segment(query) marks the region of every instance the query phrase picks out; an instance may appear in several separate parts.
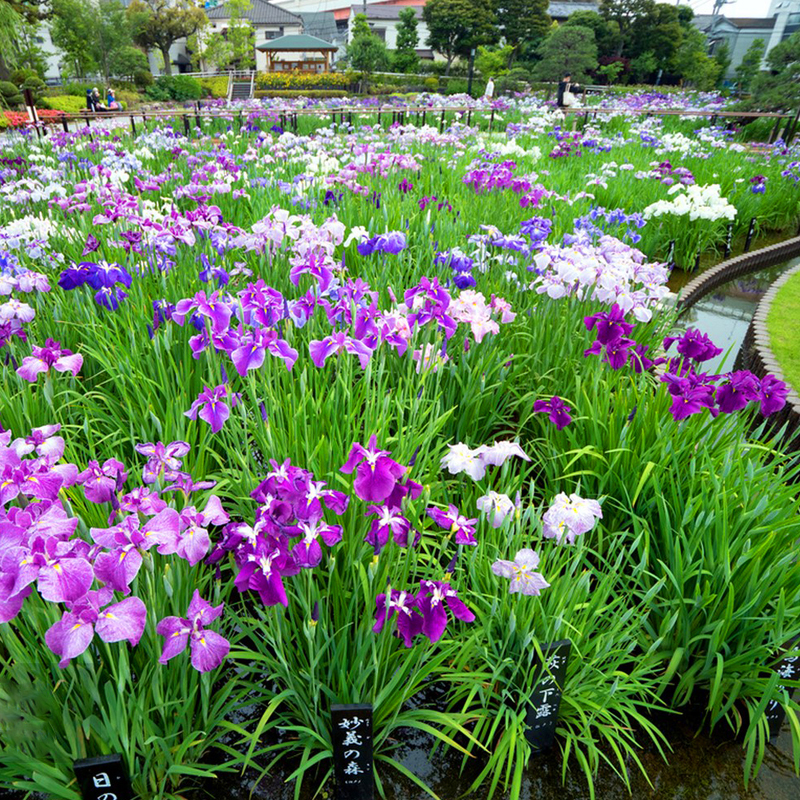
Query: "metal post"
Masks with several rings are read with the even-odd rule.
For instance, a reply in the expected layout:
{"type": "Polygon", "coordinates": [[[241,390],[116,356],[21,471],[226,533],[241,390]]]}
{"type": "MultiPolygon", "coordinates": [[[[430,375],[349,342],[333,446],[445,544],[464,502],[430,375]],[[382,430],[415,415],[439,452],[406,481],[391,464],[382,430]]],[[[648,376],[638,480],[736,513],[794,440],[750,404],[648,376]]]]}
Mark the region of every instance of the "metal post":
{"type": "Polygon", "coordinates": [[[787,129],[784,133],[784,139],[788,145],[790,144],[795,135],[798,123],[798,120],[800,120],[800,108],[799,107],[792,121],[787,125],[787,129]]]}
{"type": "Polygon", "coordinates": [[[752,217],[751,220],[746,239],[744,250],[743,252],[745,253],[749,252],[755,231],[756,221],[756,217],[752,217]]]}
{"type": "Polygon", "coordinates": [[[441,114],[440,129],[440,133],[443,133],[444,129],[445,121],[445,110],[443,109],[441,114]]]}
{"type": "Polygon", "coordinates": [[[380,128],[381,124],[381,111],[379,108],[378,115],[378,125],[380,128]]]}
{"type": "Polygon", "coordinates": [[[467,118],[467,126],[469,127],[471,124],[471,115],[472,111],[471,107],[468,111],[467,118]]]}
{"type": "Polygon", "coordinates": [[[190,127],[187,113],[185,114],[183,116],[184,129],[187,139],[190,138],[190,127]]]}
{"type": "Polygon", "coordinates": [[[199,112],[200,110],[200,105],[198,101],[195,106],[195,120],[197,128],[202,131],[200,116],[199,112]]]}
{"type": "Polygon", "coordinates": [[[495,109],[493,108],[491,112],[490,119],[489,128],[489,132],[491,133],[493,129],[493,124],[495,113],[495,109]]]}
{"type": "Polygon", "coordinates": [[[422,121],[422,125],[425,126],[426,124],[426,118],[427,110],[423,110],[422,121]]]}
{"type": "Polygon", "coordinates": [[[62,127],[64,132],[68,132],[68,124],[67,119],[65,114],[61,114],[61,119],[62,127]]]}
{"type": "Polygon", "coordinates": [[[474,61],[476,52],[475,48],[471,48],[470,53],[468,72],[468,82],[467,93],[471,98],[472,92],[474,69],[474,61]]]}
{"type": "Polygon", "coordinates": [[[778,116],[774,127],[770,135],[769,142],[767,143],[772,144],[776,140],[779,128],[781,123],[782,117],[778,116]]]}
{"type": "Polygon", "coordinates": [[[131,114],[130,117],[132,136],[135,137],[136,135],[136,129],[135,125],[134,116],[135,115],[131,114]]]}

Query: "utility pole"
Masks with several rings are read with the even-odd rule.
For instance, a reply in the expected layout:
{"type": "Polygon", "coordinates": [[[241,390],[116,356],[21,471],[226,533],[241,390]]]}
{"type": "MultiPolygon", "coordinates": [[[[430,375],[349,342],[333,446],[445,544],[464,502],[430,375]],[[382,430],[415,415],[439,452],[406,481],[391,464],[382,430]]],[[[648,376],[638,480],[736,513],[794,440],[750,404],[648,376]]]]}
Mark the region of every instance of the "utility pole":
{"type": "Polygon", "coordinates": [[[724,5],[733,1],[731,0],[714,0],[714,5],[712,11],[712,17],[708,37],[708,51],[710,55],[712,53],[717,42],[716,35],[716,29],[720,11],[724,5]]]}

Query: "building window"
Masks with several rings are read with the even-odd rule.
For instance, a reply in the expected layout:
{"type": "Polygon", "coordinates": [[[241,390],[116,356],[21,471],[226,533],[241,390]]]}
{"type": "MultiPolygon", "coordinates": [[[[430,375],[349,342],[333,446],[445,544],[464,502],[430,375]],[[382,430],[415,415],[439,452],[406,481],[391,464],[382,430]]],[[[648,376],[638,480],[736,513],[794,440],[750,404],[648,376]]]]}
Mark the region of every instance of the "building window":
{"type": "Polygon", "coordinates": [[[378,37],[381,41],[386,42],[386,28],[381,28],[371,27],[370,29],[373,34],[378,37]]]}
{"type": "Polygon", "coordinates": [[[279,34],[278,32],[274,31],[265,31],[265,39],[269,41],[270,40],[278,38],[279,34]]]}

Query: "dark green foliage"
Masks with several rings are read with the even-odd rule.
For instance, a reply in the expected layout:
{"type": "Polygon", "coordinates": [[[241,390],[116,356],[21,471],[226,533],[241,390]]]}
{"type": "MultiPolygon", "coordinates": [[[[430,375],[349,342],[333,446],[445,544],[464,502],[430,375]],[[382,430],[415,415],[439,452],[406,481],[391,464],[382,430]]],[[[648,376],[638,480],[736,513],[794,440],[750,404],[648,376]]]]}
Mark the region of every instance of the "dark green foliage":
{"type": "Polygon", "coordinates": [[[415,73],[419,70],[419,58],[415,50],[419,44],[418,25],[414,8],[408,8],[400,12],[397,31],[396,50],[392,58],[392,65],[394,72],[415,73]]]}
{"type": "Polygon", "coordinates": [[[0,106],[7,109],[13,109],[22,104],[22,96],[17,86],[8,81],[0,81],[0,106]]]}
{"type": "Polygon", "coordinates": [[[445,74],[449,75],[451,65],[456,57],[468,58],[471,48],[494,43],[499,39],[499,32],[496,26],[494,10],[490,0],[428,0],[423,10],[423,18],[429,30],[427,44],[446,58],[445,74]]]}
{"type": "Polygon", "coordinates": [[[203,95],[203,90],[201,84],[191,76],[178,75],[176,76],[161,76],[154,80],[154,84],[146,89],[146,96],[151,99],[164,101],[169,100],[175,100],[179,101],[200,99],[203,95]]]}
{"type": "Polygon", "coordinates": [[[587,80],[589,71],[598,68],[597,50],[592,29],[577,26],[565,27],[555,29],[542,43],[537,50],[541,59],[534,68],[532,75],[535,80],[550,81],[559,81],[565,72],[570,72],[574,81],[579,83],[587,80]]]}

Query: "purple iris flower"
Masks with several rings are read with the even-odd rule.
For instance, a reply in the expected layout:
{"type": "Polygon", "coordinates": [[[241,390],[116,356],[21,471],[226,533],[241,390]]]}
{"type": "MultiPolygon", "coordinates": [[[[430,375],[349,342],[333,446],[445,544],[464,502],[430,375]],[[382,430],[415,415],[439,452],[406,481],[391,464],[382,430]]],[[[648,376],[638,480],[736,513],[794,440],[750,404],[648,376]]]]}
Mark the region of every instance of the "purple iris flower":
{"type": "Polygon", "coordinates": [[[419,607],[417,598],[414,594],[403,591],[391,590],[390,595],[379,594],[376,599],[375,623],[373,627],[373,632],[378,633],[382,630],[386,622],[396,615],[396,634],[403,639],[407,648],[413,647],[413,638],[422,632],[423,624],[423,619],[419,612],[419,607]]]}
{"type": "Polygon", "coordinates": [[[82,256],[85,256],[91,253],[96,251],[99,247],[99,241],[92,233],[88,234],[85,246],[82,252],[82,256]]]}
{"type": "Polygon", "coordinates": [[[474,535],[476,528],[477,518],[467,518],[459,512],[456,506],[450,504],[446,512],[433,506],[426,509],[426,514],[442,528],[451,534],[455,533],[455,543],[461,545],[478,545],[474,535]]]}
{"type": "Polygon", "coordinates": [[[171,491],[181,491],[186,499],[194,492],[207,489],[214,488],[217,482],[213,480],[195,482],[192,478],[190,474],[180,471],[175,473],[168,479],[174,482],[163,489],[164,492],[171,491]]]}
{"type": "Polygon", "coordinates": [[[404,294],[404,302],[411,312],[408,316],[408,322],[412,329],[415,323],[420,327],[435,320],[444,332],[446,340],[450,338],[456,331],[458,323],[447,312],[452,299],[449,293],[441,286],[436,278],[431,280],[426,277],[422,277],[419,284],[407,290],[404,294]]]}
{"type": "Polygon", "coordinates": [[[230,393],[231,406],[235,407],[240,399],[238,394],[229,392],[228,387],[223,384],[212,388],[205,386],[188,411],[184,412],[185,416],[195,420],[199,417],[211,426],[212,433],[218,433],[230,415],[230,409],[226,401],[230,393]]]}
{"type": "Polygon", "coordinates": [[[231,359],[237,371],[243,378],[249,370],[260,368],[263,364],[267,352],[284,361],[288,370],[291,370],[298,357],[298,352],[286,343],[275,330],[262,327],[247,331],[241,330],[236,347],[230,353],[231,359]]]}
{"type": "Polygon", "coordinates": [[[621,369],[628,362],[630,355],[629,350],[637,345],[634,340],[622,337],[603,344],[598,337],[588,349],[584,351],[584,357],[591,355],[603,355],[603,361],[607,363],[615,370],[621,369]]]}
{"type": "Polygon", "coordinates": [[[559,396],[554,396],[549,400],[535,400],[533,410],[536,413],[545,412],[549,414],[550,421],[560,430],[570,424],[572,420],[570,413],[571,409],[559,396]]]}
{"type": "Polygon", "coordinates": [[[313,340],[309,342],[309,349],[312,361],[318,368],[322,368],[329,357],[343,352],[347,352],[358,357],[362,369],[366,369],[373,352],[368,345],[357,339],[353,338],[343,331],[334,331],[331,335],[321,340],[313,340]]]}
{"type": "Polygon", "coordinates": [[[208,297],[204,291],[196,292],[195,297],[179,300],[172,314],[172,319],[182,326],[187,316],[191,317],[192,312],[203,318],[211,320],[212,330],[216,332],[225,330],[228,326],[231,318],[232,310],[226,299],[217,290],[208,297]]]}
{"type": "Polygon", "coordinates": [[[395,231],[373,237],[357,245],[358,253],[364,256],[370,255],[376,252],[384,252],[390,254],[396,255],[406,248],[407,244],[405,234],[399,231],[395,231]]]}
{"type": "Polygon", "coordinates": [[[103,287],[97,291],[94,296],[95,302],[111,311],[117,310],[121,301],[128,296],[126,292],[118,288],[108,287],[103,287]]]}
{"type": "Polygon", "coordinates": [[[691,328],[680,337],[664,337],[663,344],[665,351],[669,349],[673,343],[677,341],[677,351],[686,358],[698,362],[703,362],[711,359],[722,353],[722,349],[715,346],[708,336],[697,329],[691,328]]]}
{"type": "Polygon", "coordinates": [[[157,625],[156,632],[166,638],[159,663],[163,664],[186,649],[187,644],[190,644],[192,666],[200,672],[208,672],[219,666],[228,654],[230,647],[229,641],[214,631],[207,629],[207,625],[221,616],[224,607],[222,603],[215,607],[201,598],[196,589],[187,610],[187,618],[171,616],[163,619],[157,625]]]}
{"type": "Polygon", "coordinates": [[[343,528],[339,525],[330,525],[321,519],[316,521],[305,522],[301,521],[296,525],[287,527],[284,532],[291,537],[298,535],[302,537],[294,546],[291,552],[295,562],[301,569],[311,569],[315,567],[321,562],[323,553],[318,539],[322,539],[327,546],[331,547],[341,541],[343,528]]]}
{"type": "Polygon", "coordinates": [[[345,464],[339,470],[347,474],[356,470],[356,477],[354,483],[354,489],[359,498],[367,502],[376,503],[382,503],[392,494],[396,485],[406,472],[406,468],[392,459],[389,451],[378,450],[376,444],[376,436],[372,435],[367,448],[357,442],[353,444],[345,464]]]}
{"type": "Polygon", "coordinates": [[[584,318],[584,324],[589,331],[597,327],[596,341],[602,345],[606,345],[630,334],[633,329],[634,325],[624,321],[624,311],[615,303],[610,312],[600,312],[584,318]]]}
{"type": "Polygon", "coordinates": [[[636,373],[639,374],[650,370],[653,366],[655,362],[645,355],[650,346],[642,344],[637,344],[634,348],[630,350],[629,355],[630,361],[636,373]]]}
{"type": "Polygon", "coordinates": [[[458,597],[456,592],[448,582],[420,580],[420,591],[417,596],[418,605],[423,617],[422,632],[433,643],[437,642],[443,634],[446,628],[448,620],[445,605],[454,617],[466,622],[474,622],[475,616],[458,597]]]}
{"type": "Polygon", "coordinates": [[[372,520],[369,530],[365,538],[366,542],[372,545],[376,554],[380,553],[388,542],[390,534],[397,545],[404,548],[416,545],[420,539],[420,533],[415,531],[415,536],[409,537],[411,530],[411,524],[401,513],[397,507],[369,505],[367,509],[367,514],[374,514],[378,517],[372,520]]]}
{"type": "Polygon", "coordinates": [[[728,414],[744,409],[749,403],[759,397],[759,383],[756,377],[750,372],[745,370],[730,373],[727,377],[727,382],[717,387],[716,394],[716,401],[720,412],[728,414]]]}
{"type": "Polygon", "coordinates": [[[21,461],[13,451],[9,451],[6,458],[0,461],[0,506],[3,506],[20,495],[27,498],[35,498],[39,500],[53,501],[57,499],[59,491],[67,484],[66,477],[63,471],[50,465],[48,459],[44,457],[34,460],[21,461]]]}
{"type": "Polygon", "coordinates": [[[120,283],[129,288],[132,283],[132,277],[126,270],[116,263],[100,262],[91,266],[86,281],[91,287],[97,290],[113,287],[116,283],[120,283]]]}
{"type": "Polygon", "coordinates": [[[780,410],[784,407],[789,391],[785,383],[779,380],[773,374],[768,374],[761,380],[759,389],[760,411],[763,416],[767,416],[780,410]]]}
{"type": "Polygon", "coordinates": [[[249,589],[257,592],[265,605],[271,606],[279,603],[287,607],[288,601],[282,577],[298,574],[300,568],[288,552],[286,545],[271,535],[266,537],[258,536],[253,539],[253,545],[245,554],[239,570],[234,580],[234,584],[241,593],[249,589]]]}
{"type": "Polygon", "coordinates": [[[58,372],[71,372],[73,376],[77,375],[83,365],[83,356],[79,354],[74,354],[71,350],[61,347],[60,342],[47,338],[44,347],[32,346],[32,356],[25,357],[21,366],[16,370],[18,375],[29,382],[36,382],[39,375],[48,372],[51,367],[58,372]]]}
{"type": "Polygon", "coordinates": [[[694,414],[699,413],[706,407],[714,416],[717,412],[714,400],[714,388],[698,379],[697,376],[691,375],[684,377],[668,373],[662,377],[661,381],[668,384],[668,390],[672,398],[672,405],[670,411],[676,421],[682,420],[694,414]]]}
{"type": "Polygon", "coordinates": [[[94,503],[105,503],[110,501],[122,487],[127,478],[127,472],[124,464],[113,458],[105,460],[101,468],[98,462],[93,460],[89,461],[87,468],[77,476],[78,483],[83,484],[86,499],[94,503]]]}
{"type": "Polygon", "coordinates": [[[406,194],[410,192],[413,188],[413,183],[409,182],[407,178],[403,178],[398,185],[398,188],[401,193],[406,194]]]}
{"type": "Polygon", "coordinates": [[[188,453],[190,448],[189,444],[183,441],[175,441],[166,445],[161,442],[137,444],[134,448],[137,452],[149,458],[143,469],[142,479],[145,484],[153,484],[161,477],[166,474],[168,480],[172,480],[171,475],[180,469],[183,457],[188,453]]]}
{"type": "Polygon", "coordinates": [[[104,587],[97,591],[91,591],[72,603],[61,619],[49,628],[45,634],[45,642],[52,652],[61,657],[58,667],[65,668],[72,659],[83,653],[89,646],[96,633],[103,641],[111,643],[126,640],[133,646],[137,645],[143,633],[146,622],[147,609],[139,597],[131,597],[109,605],[114,595],[110,588],[104,587]]]}

